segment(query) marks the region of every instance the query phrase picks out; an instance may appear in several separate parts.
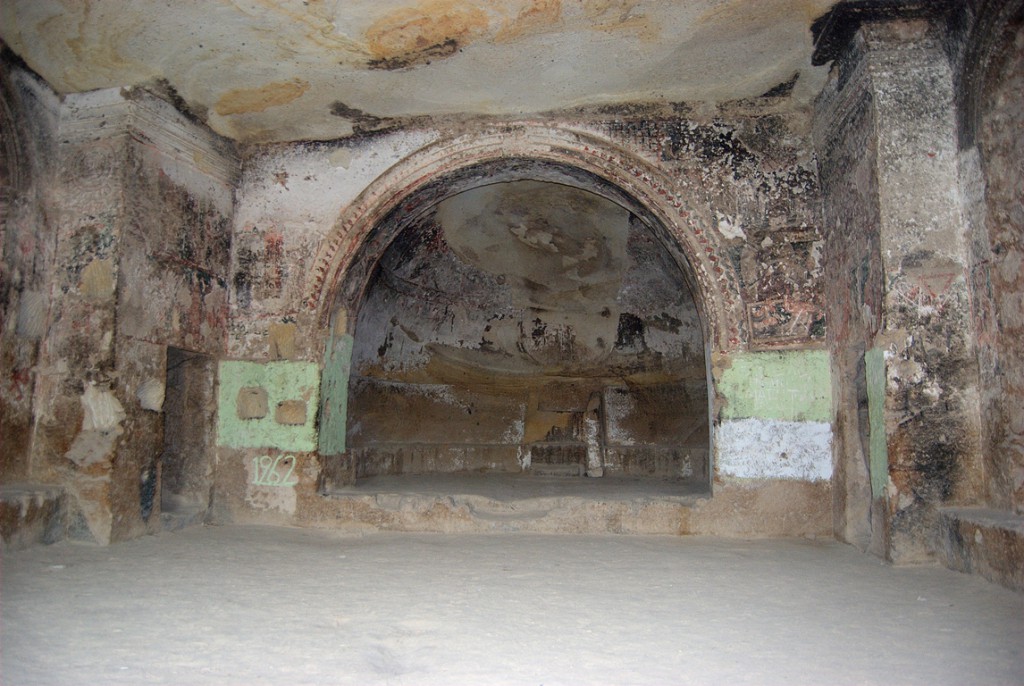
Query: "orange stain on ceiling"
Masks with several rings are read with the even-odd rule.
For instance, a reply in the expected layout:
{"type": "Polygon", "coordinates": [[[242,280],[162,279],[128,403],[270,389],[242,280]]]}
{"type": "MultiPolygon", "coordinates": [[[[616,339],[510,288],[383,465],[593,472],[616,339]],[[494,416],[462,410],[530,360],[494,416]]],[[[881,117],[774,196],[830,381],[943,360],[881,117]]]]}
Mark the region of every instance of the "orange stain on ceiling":
{"type": "Polygon", "coordinates": [[[560,23],[562,16],[562,0],[531,0],[525,7],[520,10],[514,19],[507,20],[495,37],[495,42],[509,42],[529,33],[540,33],[554,28],[560,23]]]}
{"type": "Polygon", "coordinates": [[[228,91],[221,96],[214,107],[214,111],[221,116],[260,112],[272,107],[283,105],[291,102],[301,97],[310,87],[309,83],[300,79],[295,79],[291,81],[269,83],[257,88],[245,89],[236,89],[228,91]]]}
{"type": "Polygon", "coordinates": [[[489,28],[490,22],[488,16],[476,3],[463,0],[424,0],[416,5],[395,10],[373,23],[365,32],[365,39],[372,59],[368,65],[374,68],[398,69],[428,62],[433,59],[447,57],[485,33],[489,28]]]}

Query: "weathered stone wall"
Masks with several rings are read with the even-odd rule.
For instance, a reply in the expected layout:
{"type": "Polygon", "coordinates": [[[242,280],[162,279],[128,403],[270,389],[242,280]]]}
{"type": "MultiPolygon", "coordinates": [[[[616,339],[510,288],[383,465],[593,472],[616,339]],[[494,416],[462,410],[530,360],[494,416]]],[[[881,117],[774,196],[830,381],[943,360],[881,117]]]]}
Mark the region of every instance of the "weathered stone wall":
{"type": "Polygon", "coordinates": [[[988,270],[992,299],[998,324],[998,340],[990,351],[986,339],[982,377],[984,415],[987,419],[987,460],[989,497],[992,505],[1024,515],[1024,299],[1024,169],[1024,101],[1024,17],[1019,10],[1016,19],[1000,36],[1001,52],[990,68],[983,108],[980,148],[986,180],[986,225],[991,255],[988,270]]]}
{"type": "Polygon", "coordinates": [[[47,87],[27,72],[14,66],[5,58],[0,64],[0,256],[0,431],[0,482],[9,483],[32,479],[30,456],[33,427],[33,401],[40,342],[46,331],[50,310],[50,289],[54,275],[55,227],[46,217],[45,205],[53,172],[52,162],[59,108],[57,100],[47,87]]]}
{"type": "MultiPolygon", "coordinates": [[[[41,276],[38,289],[46,306],[30,320],[42,345],[35,371],[29,477],[67,489],[71,535],[104,542],[129,538],[147,530],[143,515],[156,483],[162,436],[161,402],[166,345],[221,354],[224,348],[227,313],[227,272],[235,163],[228,147],[167,104],[146,94],[111,90],[68,96],[54,109],[53,145],[40,152],[44,168],[54,171],[46,179],[38,215],[45,223],[30,230],[37,242],[53,236],[52,273],[41,276]]],[[[44,260],[49,253],[44,246],[33,259],[44,260]]]]}
{"type": "MultiPolygon", "coordinates": [[[[167,412],[155,402],[167,381],[167,347],[218,358],[223,355],[226,343],[233,193],[238,164],[230,146],[207,131],[191,123],[167,103],[144,92],[132,93],[133,118],[130,126],[124,191],[127,198],[120,249],[115,344],[118,396],[125,398],[124,435],[117,454],[120,495],[116,499],[121,526],[111,533],[117,538],[128,538],[157,524],[162,461],[191,460],[191,467],[206,472],[213,464],[212,446],[205,456],[164,454],[163,431],[167,412]]],[[[211,431],[212,421],[198,426],[172,426],[173,431],[211,431]]],[[[215,412],[211,396],[204,411],[209,416],[215,412]]]]}
{"type": "Polygon", "coordinates": [[[818,102],[819,143],[826,220],[854,238],[835,242],[836,298],[848,291],[850,303],[838,306],[831,338],[838,375],[845,377],[835,405],[842,424],[837,461],[846,464],[847,529],[852,540],[864,540],[864,475],[871,481],[870,535],[872,550],[897,562],[928,559],[938,548],[940,507],[976,503],[983,492],[984,470],[981,458],[980,393],[972,303],[971,211],[963,199],[954,74],[946,47],[946,17],[907,19],[891,8],[859,23],[833,67],[832,78],[818,102]],[[850,514],[856,515],[861,525],[850,526],[850,514]],[[848,479],[859,472],[859,482],[848,479]]]}
{"type": "MultiPolygon", "coordinates": [[[[817,186],[807,113],[778,114],[771,97],[707,110],[641,108],[576,113],[552,120],[510,123],[455,122],[450,128],[414,128],[338,142],[253,149],[247,158],[236,209],[230,357],[264,364],[327,362],[322,388],[321,429],[352,411],[346,394],[353,333],[372,269],[396,235],[383,222],[391,212],[407,210],[412,217],[446,197],[482,183],[472,176],[491,164],[506,181],[516,177],[502,160],[548,165],[574,186],[582,173],[607,184],[613,197],[664,228],[656,240],[690,278],[704,328],[703,343],[715,386],[710,420],[728,425],[724,442],[732,452],[714,459],[716,497],[738,498],[750,512],[733,523],[702,521],[700,531],[757,530],[758,508],[768,508],[769,483],[807,483],[806,499],[787,504],[792,510],[819,513],[830,505],[831,425],[823,406],[831,391],[827,357],[820,352],[826,336],[817,186]],[[729,372],[735,357],[747,350],[776,350],[770,357],[749,356],[739,372],[729,372]],[[764,457],[756,464],[744,461],[738,451],[756,450],[764,457]],[[808,393],[812,411],[793,401],[794,396],[808,393]],[[718,385],[731,375],[742,383],[718,385]],[[778,428],[785,428],[785,440],[774,439],[778,428]]],[[[237,447],[220,434],[217,515],[242,521],[304,521],[323,508],[309,499],[330,478],[332,454],[344,454],[345,445],[320,446],[321,455],[281,438],[280,426],[258,446],[237,447]]],[[[221,397],[220,415],[239,416],[239,398],[221,397]]],[[[415,407],[395,404],[396,415],[413,417],[415,407]]],[[[344,436],[344,426],[326,432],[344,436]]]]}
{"type": "Polygon", "coordinates": [[[950,14],[945,46],[953,67],[959,139],[960,197],[969,237],[970,260],[970,313],[974,331],[979,377],[982,426],[981,452],[983,477],[978,498],[967,507],[949,508],[943,514],[940,536],[944,563],[956,569],[980,574],[1018,590],[1024,588],[1021,572],[1024,558],[1024,430],[1024,360],[1021,317],[1024,282],[1020,275],[1024,229],[1024,155],[1020,133],[1024,123],[1024,1],[971,0],[956,4],[950,14]]]}
{"type": "MultiPolygon", "coordinates": [[[[823,197],[823,226],[827,248],[825,252],[824,286],[833,377],[834,449],[835,458],[834,491],[834,524],[837,537],[865,549],[869,546],[872,534],[871,519],[872,482],[869,476],[869,435],[886,435],[884,426],[869,426],[869,400],[864,360],[881,323],[883,282],[878,230],[881,222],[878,192],[876,129],[873,95],[863,54],[864,44],[855,41],[848,56],[837,65],[818,102],[815,123],[815,141],[818,152],[818,167],[823,197]]],[[[875,496],[880,495],[888,479],[877,477],[886,471],[875,464],[875,496]]]]}
{"type": "Polygon", "coordinates": [[[972,315],[977,336],[984,438],[985,496],[988,506],[1021,514],[1024,510],[1024,396],[1024,355],[1021,351],[1022,330],[1020,294],[1024,291],[1019,269],[1024,219],[1020,201],[1024,175],[1020,131],[1024,121],[1024,105],[1020,95],[1024,80],[1024,2],[995,3],[978,1],[963,4],[952,17],[947,49],[956,68],[961,156],[961,192],[972,237],[972,315]]]}

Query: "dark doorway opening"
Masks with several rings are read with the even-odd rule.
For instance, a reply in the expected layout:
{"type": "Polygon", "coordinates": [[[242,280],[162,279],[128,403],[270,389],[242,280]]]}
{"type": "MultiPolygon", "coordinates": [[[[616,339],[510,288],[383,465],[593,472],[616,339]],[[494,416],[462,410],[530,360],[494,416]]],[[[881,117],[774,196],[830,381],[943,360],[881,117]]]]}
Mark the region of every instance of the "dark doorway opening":
{"type": "Polygon", "coordinates": [[[209,356],[176,348],[168,347],[166,363],[166,385],[164,401],[164,444],[160,462],[160,510],[164,528],[175,528],[204,521],[210,506],[213,483],[213,437],[215,433],[215,361],[209,356]]]}

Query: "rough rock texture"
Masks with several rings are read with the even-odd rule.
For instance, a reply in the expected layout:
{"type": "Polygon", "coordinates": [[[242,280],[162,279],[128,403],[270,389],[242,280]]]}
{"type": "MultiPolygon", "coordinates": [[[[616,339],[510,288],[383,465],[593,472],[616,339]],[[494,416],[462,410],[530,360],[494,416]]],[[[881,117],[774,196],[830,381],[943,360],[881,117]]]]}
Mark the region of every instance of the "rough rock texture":
{"type": "Polygon", "coordinates": [[[810,66],[810,24],[832,6],[836,0],[728,0],[644,0],[569,1],[565,0],[397,0],[250,2],[227,0],[170,4],[157,0],[135,0],[128,5],[93,5],[75,0],[7,0],[0,9],[0,37],[61,93],[156,83],[169,91],[179,103],[222,135],[245,141],[328,140],[369,131],[397,128],[424,115],[484,115],[523,116],[577,105],[645,101],[722,101],[774,92],[791,93],[794,106],[808,103],[826,73],[810,66]],[[266,61],[274,65],[268,69],[244,67],[266,61]]]}
{"type": "Polygon", "coordinates": [[[941,511],[939,535],[941,556],[944,563],[951,568],[968,573],[976,573],[1015,590],[1024,591],[1024,518],[1005,511],[982,508],[948,508],[941,511]]]}
{"type": "Polygon", "coordinates": [[[832,80],[818,102],[819,143],[827,223],[836,232],[835,251],[830,253],[835,330],[830,334],[839,381],[836,398],[839,459],[847,502],[837,508],[837,522],[848,540],[868,544],[867,516],[873,549],[897,561],[923,560],[932,550],[938,505],[969,502],[978,496],[981,478],[977,379],[968,304],[964,229],[956,201],[959,186],[951,73],[933,24],[923,20],[898,20],[863,24],[834,70],[832,80]],[[869,370],[872,349],[878,349],[884,367],[883,423],[870,426],[871,389],[869,370]],[[871,432],[885,431],[885,445],[871,444],[871,432]],[[869,484],[874,505],[869,510],[866,499],[869,484]]]}
{"type": "Polygon", "coordinates": [[[37,544],[50,544],[67,538],[67,525],[66,500],[62,488],[38,484],[12,484],[6,483],[0,487],[0,550],[8,550],[28,547],[37,544]]]}
{"type": "MultiPolygon", "coordinates": [[[[17,67],[5,69],[5,78],[22,85],[7,105],[41,110],[31,127],[49,127],[33,138],[36,174],[45,180],[45,192],[20,192],[11,221],[5,221],[5,302],[21,325],[3,327],[4,360],[14,360],[8,377],[26,386],[4,392],[4,466],[21,461],[11,474],[67,488],[71,535],[104,542],[129,538],[145,531],[159,481],[159,460],[162,449],[163,415],[153,409],[153,389],[166,381],[165,357],[168,344],[218,355],[223,351],[227,314],[227,277],[230,242],[231,189],[236,164],[229,148],[161,100],[143,92],[105,91],[70,97],[59,103],[17,67]],[[25,397],[32,398],[32,417],[6,434],[14,416],[24,415],[25,397]],[[19,357],[34,361],[32,376],[21,374],[19,357]],[[30,433],[31,444],[22,447],[19,435],[30,433]],[[39,223],[22,229],[20,221],[33,218],[39,223]]],[[[25,174],[34,168],[21,159],[25,174]]]]}

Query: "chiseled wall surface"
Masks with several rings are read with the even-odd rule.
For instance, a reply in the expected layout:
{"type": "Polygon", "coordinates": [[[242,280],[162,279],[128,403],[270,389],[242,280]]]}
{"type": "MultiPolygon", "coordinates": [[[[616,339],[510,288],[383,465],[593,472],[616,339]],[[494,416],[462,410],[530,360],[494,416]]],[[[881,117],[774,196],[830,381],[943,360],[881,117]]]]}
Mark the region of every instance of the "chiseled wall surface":
{"type": "Polygon", "coordinates": [[[39,361],[39,350],[47,329],[50,306],[50,288],[55,277],[56,225],[46,220],[47,210],[44,200],[56,155],[59,103],[55,94],[26,72],[10,68],[0,64],[0,422],[3,447],[0,451],[0,481],[7,484],[31,479],[31,449],[34,410],[35,368],[39,361]]]}
{"type": "MultiPolygon", "coordinates": [[[[808,113],[775,114],[771,98],[703,110],[594,113],[509,125],[509,149],[513,151],[533,129],[578,132],[637,162],[637,188],[654,182],[640,172],[646,165],[674,185],[654,187],[652,193],[668,199],[673,226],[697,247],[709,275],[725,286],[701,280],[705,292],[727,293],[729,304],[705,303],[718,328],[709,336],[714,394],[710,420],[714,423],[713,496],[688,509],[673,509],[655,531],[678,533],[827,534],[831,533],[831,462],[830,383],[821,274],[822,244],[814,158],[811,152],[808,113]],[[749,449],[758,449],[761,460],[747,459],[749,449]]],[[[384,187],[376,180],[394,175],[432,146],[462,139],[467,148],[451,147],[451,171],[473,145],[475,123],[406,129],[337,142],[253,148],[246,158],[234,219],[232,302],[228,357],[260,365],[316,363],[349,351],[327,353],[333,330],[351,331],[351,327],[322,319],[333,284],[323,283],[317,264],[331,244],[343,245],[336,260],[377,259],[347,244],[346,226],[338,222],[352,206],[387,206],[387,195],[401,197],[407,187],[384,187]]],[[[330,460],[300,444],[265,437],[260,446],[234,447],[232,434],[256,419],[237,420],[236,398],[222,397],[220,412],[232,413],[231,430],[219,432],[216,516],[224,520],[282,522],[332,527],[348,520],[373,526],[446,529],[470,526],[448,507],[441,513],[368,514],[367,505],[340,504],[317,494],[331,470],[330,460]]],[[[343,366],[328,365],[333,371],[321,380],[320,397],[333,399],[320,417],[319,430],[329,430],[332,450],[345,450],[342,434],[332,428],[349,410],[343,366]]],[[[481,136],[493,135],[503,124],[480,128],[481,136]]],[[[598,157],[599,151],[581,146],[577,155],[598,157]]],[[[687,259],[679,246],[668,245],[677,260],[687,259]]],[[[221,365],[221,374],[237,374],[239,370],[221,365]]]]}
{"type": "Polygon", "coordinates": [[[228,311],[227,296],[232,193],[239,164],[231,146],[188,119],[169,104],[145,92],[115,89],[67,96],[59,101],[45,85],[11,66],[22,87],[14,96],[22,107],[41,109],[29,129],[50,126],[49,135],[33,137],[38,167],[45,171],[46,192],[37,196],[39,212],[32,228],[36,242],[49,236],[53,249],[39,249],[33,269],[25,272],[27,295],[46,294],[36,308],[28,297],[16,305],[24,310],[22,331],[35,334],[40,344],[32,391],[34,423],[26,466],[16,478],[61,487],[67,494],[69,536],[103,543],[126,539],[159,529],[159,506],[154,509],[163,436],[162,402],[167,345],[216,356],[223,355],[228,311]]]}

